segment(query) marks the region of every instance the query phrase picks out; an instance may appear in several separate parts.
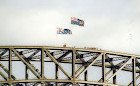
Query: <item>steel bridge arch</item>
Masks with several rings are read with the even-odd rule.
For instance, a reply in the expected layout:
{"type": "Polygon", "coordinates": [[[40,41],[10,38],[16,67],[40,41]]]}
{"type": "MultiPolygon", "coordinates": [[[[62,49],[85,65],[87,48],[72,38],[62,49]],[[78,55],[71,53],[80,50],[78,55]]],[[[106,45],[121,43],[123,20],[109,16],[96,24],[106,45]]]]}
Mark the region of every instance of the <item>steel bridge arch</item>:
{"type": "MultiPolygon", "coordinates": [[[[3,79],[5,79],[0,81],[0,84],[6,86],[21,86],[23,85],[28,86],[32,84],[34,86],[40,85],[45,86],[71,86],[69,85],[76,86],[80,86],[78,85],[87,86],[122,86],[121,84],[117,83],[117,74],[121,71],[126,71],[132,74],[132,81],[127,84],[129,86],[135,86],[140,85],[138,80],[140,77],[140,55],[129,54],[125,53],[115,52],[102,50],[92,49],[83,48],[67,47],[63,47],[43,46],[0,46],[0,69],[1,67],[0,74],[3,79]],[[15,75],[12,74],[17,70],[13,71],[12,72],[13,68],[12,62],[17,61],[18,61],[22,62],[25,66],[25,78],[23,79],[17,79],[15,75]],[[45,76],[45,71],[46,73],[44,66],[46,62],[51,62],[55,64],[55,79],[49,79],[49,78],[45,76]],[[97,67],[102,68],[101,73],[102,73],[101,78],[97,81],[89,80],[88,77],[90,75],[88,71],[92,67],[97,67]],[[63,67],[64,64],[69,64],[72,66],[71,69],[71,74],[66,70],[63,67]],[[59,71],[63,72],[63,74],[68,78],[64,79],[60,79],[59,71]],[[29,71],[30,71],[35,75],[36,79],[30,79],[29,76],[29,71]],[[40,62],[40,70],[35,66],[33,62],[40,62]],[[4,62],[8,62],[8,67],[7,67],[2,63],[4,62]],[[85,76],[83,80],[79,80],[81,76],[85,76]],[[106,69],[110,69],[107,72],[106,69]],[[76,66],[79,65],[77,69],[76,66]],[[112,81],[112,82],[109,81],[113,80],[112,81]]],[[[95,78],[97,77],[92,77],[95,78]]]]}

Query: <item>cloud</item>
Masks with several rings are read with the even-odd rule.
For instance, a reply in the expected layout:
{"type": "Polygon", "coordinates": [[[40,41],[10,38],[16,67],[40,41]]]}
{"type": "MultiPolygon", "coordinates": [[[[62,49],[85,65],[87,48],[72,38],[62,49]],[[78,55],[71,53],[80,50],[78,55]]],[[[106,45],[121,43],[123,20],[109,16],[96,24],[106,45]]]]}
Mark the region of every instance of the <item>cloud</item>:
{"type": "Polygon", "coordinates": [[[138,15],[140,12],[139,7],[137,3],[139,3],[139,1],[121,0],[111,1],[113,0],[105,0],[107,1],[100,0],[96,1],[94,0],[84,1],[78,0],[74,1],[70,0],[67,1],[63,0],[58,1],[54,0],[48,1],[50,0],[34,0],[36,1],[31,0],[27,0],[21,1],[17,0],[11,1],[6,0],[4,1],[0,1],[1,3],[0,8],[1,12],[0,17],[0,31],[1,37],[0,35],[0,40],[2,40],[0,43],[2,45],[41,45],[62,46],[65,42],[69,46],[83,47],[88,46],[98,47],[103,49],[124,52],[133,53],[138,54],[139,49],[135,50],[140,42],[138,39],[140,35],[139,34],[139,28],[140,16],[138,15]],[[85,27],[80,27],[75,25],[71,25],[70,22],[70,17],[72,17],[73,16],[79,18],[85,21],[85,27]],[[57,35],[56,33],[56,29],[57,27],[68,28],[72,30],[74,34],[70,35],[57,35]]]}
{"type": "MultiPolygon", "coordinates": [[[[139,54],[140,48],[139,43],[140,45],[140,39],[139,41],[140,33],[139,35],[140,29],[140,8],[139,3],[140,5],[140,0],[84,0],[10,0],[0,0],[0,45],[29,45],[33,46],[37,45],[42,46],[61,46],[66,43],[68,47],[95,47],[100,48],[103,50],[107,50],[123,52],[137,54],[139,54]],[[70,17],[76,17],[81,19],[85,21],[85,26],[83,27],[78,26],[70,24],[70,17]],[[67,28],[71,29],[73,34],[71,35],[60,35],[56,34],[56,28],[58,27],[67,28]]],[[[127,79],[126,82],[121,82],[124,83],[129,83],[127,79]]]]}

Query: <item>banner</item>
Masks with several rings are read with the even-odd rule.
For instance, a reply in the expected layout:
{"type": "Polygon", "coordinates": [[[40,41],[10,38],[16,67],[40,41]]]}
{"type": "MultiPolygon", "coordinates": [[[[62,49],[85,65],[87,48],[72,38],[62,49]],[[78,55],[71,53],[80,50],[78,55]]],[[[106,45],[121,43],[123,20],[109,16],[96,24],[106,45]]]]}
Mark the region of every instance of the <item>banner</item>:
{"type": "Polygon", "coordinates": [[[57,34],[72,34],[72,31],[69,29],[67,29],[57,28],[57,34]]]}
{"type": "Polygon", "coordinates": [[[79,19],[75,17],[71,17],[71,24],[79,25],[80,26],[84,26],[84,21],[79,19]]]}

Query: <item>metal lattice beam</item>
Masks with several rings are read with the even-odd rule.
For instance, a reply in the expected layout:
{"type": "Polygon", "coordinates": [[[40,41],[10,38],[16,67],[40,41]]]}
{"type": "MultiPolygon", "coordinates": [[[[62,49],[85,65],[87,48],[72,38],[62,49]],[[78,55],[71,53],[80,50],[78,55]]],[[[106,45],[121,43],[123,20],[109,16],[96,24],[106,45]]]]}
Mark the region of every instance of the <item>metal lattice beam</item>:
{"type": "Polygon", "coordinates": [[[103,86],[123,86],[118,83],[117,82],[117,76],[116,76],[120,71],[124,71],[131,72],[133,77],[131,82],[128,82],[128,86],[133,85],[134,86],[138,85],[137,81],[140,77],[139,73],[140,73],[140,65],[139,58],[140,60],[140,55],[129,54],[125,53],[116,52],[100,50],[96,50],[80,48],[62,47],[41,46],[0,46],[0,52],[1,50],[0,59],[0,67],[7,73],[3,73],[3,71],[0,71],[0,75],[5,79],[2,81],[0,81],[0,85],[3,84],[7,84],[10,86],[15,84],[17,85],[21,84],[25,84],[26,86],[30,83],[32,83],[35,85],[40,85],[38,84],[50,86],[52,83],[56,86],[67,86],[71,85],[76,86],[80,84],[84,84],[86,86],[94,85],[103,86]],[[25,64],[25,79],[20,79],[14,77],[17,77],[11,74],[15,71],[12,71],[12,62],[14,61],[21,62],[25,64]],[[102,78],[97,81],[89,81],[88,78],[90,75],[88,71],[90,71],[89,68],[94,67],[98,67],[102,68],[101,73],[102,71],[102,78]],[[46,62],[50,62],[55,64],[55,75],[54,79],[49,79],[49,77],[45,76],[46,71],[45,70],[45,63],[48,63],[46,62]],[[70,64],[71,66],[71,74],[67,72],[63,66],[66,66],[63,64],[70,64]],[[58,77],[62,77],[59,74],[59,69],[68,77],[65,79],[61,79],[58,77]],[[39,79],[29,79],[29,70],[39,79]],[[36,67],[32,62],[40,62],[41,73],[36,67]],[[8,68],[1,63],[3,61],[8,62],[8,68]],[[84,80],[80,80],[80,76],[84,75],[84,80]],[[76,69],[76,65],[80,65],[78,69],[76,69]],[[109,71],[105,72],[106,68],[109,68],[109,71]],[[112,73],[113,73],[108,79],[107,76],[112,73]],[[113,83],[109,83],[110,80],[113,80],[113,83]]]}

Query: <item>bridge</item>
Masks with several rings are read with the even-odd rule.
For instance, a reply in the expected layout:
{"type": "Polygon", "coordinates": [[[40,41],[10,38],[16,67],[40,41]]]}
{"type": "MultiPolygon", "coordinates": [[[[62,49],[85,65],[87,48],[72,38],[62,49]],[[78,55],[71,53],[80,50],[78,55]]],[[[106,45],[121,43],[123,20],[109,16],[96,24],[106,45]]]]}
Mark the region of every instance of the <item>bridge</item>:
{"type": "Polygon", "coordinates": [[[92,49],[79,48],[71,47],[64,47],[44,46],[0,46],[0,86],[140,86],[140,55],[129,54],[125,53],[115,52],[102,50],[92,49]],[[127,81],[124,83],[120,83],[122,80],[122,82],[127,81]],[[129,74],[129,77],[125,77],[128,76],[129,74]]]}

